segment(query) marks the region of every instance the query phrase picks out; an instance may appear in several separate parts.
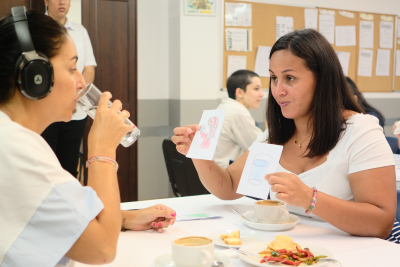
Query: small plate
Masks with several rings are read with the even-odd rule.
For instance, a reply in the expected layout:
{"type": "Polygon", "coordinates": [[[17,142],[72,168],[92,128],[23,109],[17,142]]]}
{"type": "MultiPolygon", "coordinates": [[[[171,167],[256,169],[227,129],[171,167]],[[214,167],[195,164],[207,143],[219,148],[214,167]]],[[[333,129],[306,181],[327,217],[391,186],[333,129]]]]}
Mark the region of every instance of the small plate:
{"type": "MultiPolygon", "coordinates": [[[[248,230],[240,230],[240,238],[242,241],[242,245],[228,245],[221,239],[220,235],[226,235],[232,232],[234,230],[222,230],[210,234],[209,233],[208,238],[213,240],[215,245],[221,246],[224,247],[228,247],[239,248],[245,245],[259,241],[263,240],[262,236],[258,233],[254,231],[248,230]]],[[[267,240],[267,237],[263,238],[267,240]]]]}
{"type": "MultiPolygon", "coordinates": [[[[300,243],[299,241],[299,245],[304,249],[305,248],[309,248],[312,253],[316,256],[323,255],[327,256],[327,260],[329,258],[333,259],[333,253],[328,250],[322,247],[306,243],[300,243]]],[[[270,241],[260,241],[262,242],[257,242],[244,246],[242,246],[240,250],[251,253],[256,254],[257,254],[265,249],[270,241]]],[[[245,254],[238,253],[240,259],[250,264],[257,266],[268,266],[268,264],[266,263],[260,263],[260,258],[249,256],[243,255],[245,254]]],[[[314,265],[311,266],[315,267],[321,267],[326,265],[330,262],[319,262],[314,265]]],[[[290,265],[288,265],[277,263],[278,264],[274,264],[274,266],[284,266],[288,267],[290,265]]]]}
{"type": "MultiPolygon", "coordinates": [[[[155,267],[176,267],[176,264],[172,261],[172,257],[171,253],[165,253],[167,254],[163,254],[155,258],[154,263],[155,267]]],[[[214,252],[214,260],[222,262],[224,265],[224,267],[232,267],[232,262],[230,258],[222,254],[214,252]]]]}
{"type": "Polygon", "coordinates": [[[246,225],[250,227],[258,230],[271,231],[280,231],[287,230],[292,228],[300,221],[299,217],[293,214],[290,214],[291,218],[291,222],[283,222],[279,224],[271,224],[261,223],[257,222],[254,211],[248,211],[242,215],[251,220],[249,221],[241,217],[241,219],[246,225]]]}

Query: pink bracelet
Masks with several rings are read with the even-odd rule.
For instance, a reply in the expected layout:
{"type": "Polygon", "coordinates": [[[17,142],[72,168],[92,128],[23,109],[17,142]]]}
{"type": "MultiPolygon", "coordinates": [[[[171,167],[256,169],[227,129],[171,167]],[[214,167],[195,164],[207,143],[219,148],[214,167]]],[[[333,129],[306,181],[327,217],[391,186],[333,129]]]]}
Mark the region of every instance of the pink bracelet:
{"type": "Polygon", "coordinates": [[[89,158],[86,163],[86,167],[88,168],[90,164],[96,161],[100,162],[104,162],[109,163],[115,166],[116,167],[116,171],[118,171],[119,166],[117,162],[113,159],[108,157],[96,156],[92,156],[94,157],[89,158]]]}
{"type": "Polygon", "coordinates": [[[312,201],[308,210],[305,211],[308,216],[310,216],[310,215],[313,211],[316,205],[317,199],[317,191],[316,187],[313,187],[313,196],[312,201]]]}

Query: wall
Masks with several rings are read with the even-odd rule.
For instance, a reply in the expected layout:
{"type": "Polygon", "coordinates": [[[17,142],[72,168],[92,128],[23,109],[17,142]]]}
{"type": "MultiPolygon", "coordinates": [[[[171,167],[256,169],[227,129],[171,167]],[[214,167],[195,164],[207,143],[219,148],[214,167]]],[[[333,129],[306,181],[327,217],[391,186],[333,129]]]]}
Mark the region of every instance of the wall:
{"type": "MultiPolygon", "coordinates": [[[[197,123],[204,109],[214,109],[226,93],[220,91],[222,66],[222,46],[223,0],[216,0],[218,11],[216,17],[207,17],[187,16],[183,15],[183,0],[138,0],[138,119],[137,124],[142,133],[138,142],[139,150],[139,199],[163,198],[172,196],[161,148],[162,140],[171,136],[174,127],[191,123],[197,123]]],[[[315,6],[369,12],[400,14],[400,0],[386,0],[377,4],[377,0],[338,0],[334,1],[326,0],[310,0],[260,1],[252,1],[283,4],[315,6]]],[[[392,135],[391,126],[395,119],[400,118],[400,93],[389,93],[383,94],[369,93],[365,95],[368,101],[382,112],[386,118],[386,135],[392,135]]],[[[266,98],[259,109],[250,111],[258,123],[263,126],[266,98]]],[[[69,17],[80,18],[80,8],[73,9],[82,0],[72,0],[72,5],[69,17]]]]}

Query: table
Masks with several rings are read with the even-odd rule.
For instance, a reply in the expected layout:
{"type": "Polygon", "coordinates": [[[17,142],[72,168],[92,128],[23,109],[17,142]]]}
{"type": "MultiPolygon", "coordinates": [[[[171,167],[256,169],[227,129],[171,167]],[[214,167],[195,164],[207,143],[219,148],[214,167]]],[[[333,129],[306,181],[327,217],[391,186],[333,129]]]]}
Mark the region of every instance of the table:
{"type": "MultiPolygon", "coordinates": [[[[124,203],[120,204],[122,209],[138,209],[162,203],[176,210],[178,214],[181,212],[212,211],[224,217],[220,219],[203,220],[195,221],[177,222],[161,233],[152,230],[135,232],[131,231],[121,233],[119,238],[117,256],[114,262],[104,266],[126,267],[130,266],[147,267],[153,266],[153,259],[159,255],[171,252],[171,241],[181,237],[194,235],[207,236],[211,233],[220,230],[253,230],[247,227],[231,209],[235,209],[241,212],[252,210],[254,200],[246,197],[231,201],[223,201],[212,195],[197,196],[154,200],[124,203]]],[[[283,234],[290,236],[296,242],[300,244],[303,242],[317,245],[329,249],[340,262],[346,267],[371,266],[394,266],[399,263],[395,256],[400,253],[400,245],[376,238],[352,236],[334,227],[328,223],[301,216],[301,220],[294,228],[281,232],[256,231],[265,236],[266,240],[273,240],[276,235],[283,234]]],[[[249,267],[253,266],[233,257],[233,267],[249,267]]],[[[76,262],[75,267],[89,266],[76,262]]],[[[216,246],[216,251],[224,249],[216,246]]],[[[335,266],[331,264],[327,266],[335,266]]]]}

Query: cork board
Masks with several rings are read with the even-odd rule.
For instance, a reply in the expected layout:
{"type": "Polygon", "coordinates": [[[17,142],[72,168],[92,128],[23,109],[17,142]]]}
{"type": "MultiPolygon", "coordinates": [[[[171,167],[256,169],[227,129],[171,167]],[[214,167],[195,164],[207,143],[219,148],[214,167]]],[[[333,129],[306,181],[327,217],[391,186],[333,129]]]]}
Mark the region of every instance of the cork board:
{"type": "MultiPolygon", "coordinates": [[[[319,26],[319,18],[321,10],[327,10],[335,12],[335,26],[355,26],[356,30],[356,46],[336,46],[335,44],[331,44],[335,51],[348,52],[350,53],[350,59],[348,71],[348,76],[356,82],[357,74],[358,54],[359,30],[359,17],[358,12],[347,11],[354,14],[354,18],[345,17],[339,14],[339,11],[344,11],[343,9],[337,10],[333,9],[329,9],[318,7],[318,28],[319,26]]],[[[336,37],[336,31],[335,33],[335,39],[336,37]]],[[[336,38],[335,41],[336,44],[336,38]]]]}
{"type": "MultiPolygon", "coordinates": [[[[394,90],[396,91],[400,91],[400,76],[395,76],[394,77],[394,90]]],[[[400,40],[400,36],[397,35],[395,39],[396,45],[395,44],[396,50],[396,51],[400,51],[400,43],[399,45],[400,40]]],[[[395,52],[394,55],[394,72],[393,70],[394,75],[395,75],[396,67],[396,60],[397,52],[395,52]]],[[[398,20],[400,20],[400,17],[396,17],[397,20],[395,25],[399,25],[397,23],[398,20]]],[[[397,34],[398,30],[396,27],[396,32],[397,34]]]]}
{"type": "MultiPolygon", "coordinates": [[[[372,75],[371,77],[357,76],[357,79],[355,81],[358,87],[361,92],[393,92],[393,81],[394,59],[394,48],[390,49],[390,63],[389,76],[376,76],[376,68],[377,54],[377,50],[380,49],[379,44],[381,14],[374,14],[374,37],[373,56],[372,75]]],[[[396,21],[396,16],[388,15],[393,18],[393,23],[397,22],[396,21]]],[[[394,38],[395,30],[395,25],[394,23],[393,32],[394,38]]],[[[359,51],[358,49],[357,56],[358,56],[359,51]]],[[[361,20],[359,15],[359,21],[361,20]]],[[[359,27],[359,23],[358,21],[358,29],[359,27]]]]}
{"type": "MultiPolygon", "coordinates": [[[[294,30],[299,29],[303,29],[305,26],[304,11],[305,7],[291,6],[279,5],[262,3],[250,2],[246,1],[242,3],[252,4],[252,27],[239,27],[225,26],[225,20],[224,20],[223,63],[223,71],[222,88],[226,88],[227,72],[227,66],[228,56],[246,56],[247,58],[246,68],[254,71],[256,55],[258,46],[267,46],[272,47],[276,41],[276,16],[286,16],[293,17],[293,26],[294,30]],[[226,51],[226,46],[225,29],[227,28],[231,28],[252,29],[253,43],[251,52],[244,52],[226,51]]],[[[269,88],[269,77],[260,77],[262,84],[262,88],[269,88]]],[[[237,3],[239,1],[226,1],[224,2],[237,3]]]]}

